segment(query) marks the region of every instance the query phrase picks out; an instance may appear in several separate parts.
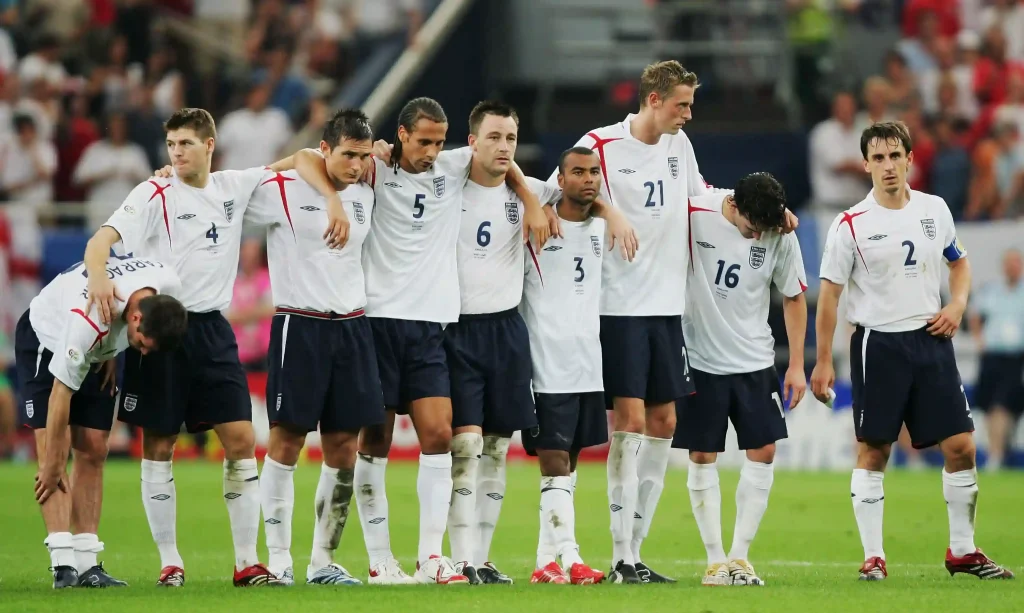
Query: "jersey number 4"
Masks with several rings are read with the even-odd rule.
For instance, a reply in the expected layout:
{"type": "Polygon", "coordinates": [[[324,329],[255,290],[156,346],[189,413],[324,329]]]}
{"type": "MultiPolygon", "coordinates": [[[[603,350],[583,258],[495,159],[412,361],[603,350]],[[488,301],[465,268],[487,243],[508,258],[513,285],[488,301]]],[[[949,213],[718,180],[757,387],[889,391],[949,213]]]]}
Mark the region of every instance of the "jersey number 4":
{"type": "Polygon", "coordinates": [[[206,234],[206,238],[210,239],[216,244],[218,239],[218,235],[217,230],[215,223],[212,223],[210,228],[206,234]]]}

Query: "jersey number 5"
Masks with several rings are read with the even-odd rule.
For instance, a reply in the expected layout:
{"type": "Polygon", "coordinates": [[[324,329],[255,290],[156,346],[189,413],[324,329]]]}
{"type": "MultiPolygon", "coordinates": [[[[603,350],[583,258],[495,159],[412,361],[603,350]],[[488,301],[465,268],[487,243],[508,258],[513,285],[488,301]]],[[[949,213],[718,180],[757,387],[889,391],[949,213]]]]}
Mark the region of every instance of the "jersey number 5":
{"type": "Polygon", "coordinates": [[[422,218],[424,213],[424,206],[423,202],[425,198],[425,194],[416,194],[415,196],[413,209],[414,208],[413,218],[418,219],[422,218]]]}

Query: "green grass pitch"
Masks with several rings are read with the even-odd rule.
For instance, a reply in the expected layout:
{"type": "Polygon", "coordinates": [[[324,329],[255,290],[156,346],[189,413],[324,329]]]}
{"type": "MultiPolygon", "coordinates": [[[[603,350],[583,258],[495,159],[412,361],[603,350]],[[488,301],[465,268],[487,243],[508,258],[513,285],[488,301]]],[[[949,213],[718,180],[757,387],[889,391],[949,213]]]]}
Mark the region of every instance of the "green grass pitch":
{"type": "MultiPolygon", "coordinates": [[[[107,545],[100,558],[112,574],[129,582],[130,588],[115,590],[65,590],[56,594],[50,587],[44,529],[32,496],[33,467],[0,465],[0,526],[0,611],[142,611],[146,613],[203,611],[418,611],[640,611],[669,610],[676,612],[871,611],[1024,611],[1024,577],[1010,582],[985,582],[962,575],[951,579],[942,565],[949,532],[938,469],[919,472],[892,471],[886,478],[885,538],[890,577],[884,583],[860,583],[856,579],[862,553],[849,499],[849,473],[778,472],[767,513],[751,551],[752,561],[767,583],[766,587],[700,587],[705,555],[690,510],[683,471],[670,470],[652,531],[644,547],[644,559],[658,571],[677,577],[680,584],[667,586],[538,586],[527,583],[533,567],[538,528],[539,475],[533,463],[514,463],[509,466],[508,489],[492,552],[493,560],[516,580],[515,586],[467,586],[357,587],[297,585],[289,589],[237,589],[230,586],[233,558],[227,513],[221,497],[221,467],[209,462],[176,463],[179,549],[186,563],[187,583],[183,589],[158,589],[154,585],[160,566],[140,501],[139,468],[136,462],[116,461],[108,464],[100,539],[107,545]]],[[[1019,574],[1024,564],[1024,474],[981,474],[977,544],[993,557],[1019,574]]],[[[576,531],[584,558],[596,568],[607,569],[611,549],[603,464],[585,464],[580,467],[576,531]]],[[[394,462],[388,467],[392,546],[406,570],[413,571],[417,540],[418,508],[415,490],[416,464],[394,462]]],[[[319,471],[316,465],[302,465],[297,472],[293,551],[297,578],[304,577],[311,541],[313,496],[319,471]]],[[[353,512],[337,560],[365,580],[366,556],[353,502],[353,512]]],[[[724,535],[727,546],[732,534],[736,472],[722,474],[724,535]]],[[[267,559],[261,533],[259,555],[267,559]]]]}

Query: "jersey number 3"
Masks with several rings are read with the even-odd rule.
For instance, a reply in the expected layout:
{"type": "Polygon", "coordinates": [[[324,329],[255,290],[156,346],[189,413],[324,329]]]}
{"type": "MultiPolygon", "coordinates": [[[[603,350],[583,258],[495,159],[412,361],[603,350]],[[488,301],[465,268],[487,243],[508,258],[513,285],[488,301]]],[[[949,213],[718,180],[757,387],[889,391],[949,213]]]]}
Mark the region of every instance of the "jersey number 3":
{"type": "Polygon", "coordinates": [[[582,266],[583,262],[583,257],[573,257],[576,264],[575,268],[576,274],[574,281],[578,283],[583,281],[585,274],[584,270],[582,266]]]}

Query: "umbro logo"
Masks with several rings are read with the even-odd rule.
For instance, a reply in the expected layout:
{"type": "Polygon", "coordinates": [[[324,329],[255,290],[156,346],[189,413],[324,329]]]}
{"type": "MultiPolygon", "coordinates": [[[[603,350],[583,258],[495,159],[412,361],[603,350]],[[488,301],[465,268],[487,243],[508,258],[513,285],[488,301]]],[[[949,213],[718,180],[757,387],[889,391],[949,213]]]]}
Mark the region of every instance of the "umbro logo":
{"type": "Polygon", "coordinates": [[[183,214],[185,215],[178,216],[177,219],[182,220],[188,220],[193,218],[196,216],[193,214],[183,214]]]}
{"type": "Polygon", "coordinates": [[[877,234],[868,238],[868,240],[870,240],[875,241],[883,239],[887,237],[887,235],[883,234],[877,234]]]}
{"type": "Polygon", "coordinates": [[[281,521],[275,518],[269,518],[265,520],[266,525],[267,524],[273,525],[277,525],[281,523],[281,521]]]}
{"type": "Polygon", "coordinates": [[[615,504],[611,504],[609,508],[613,512],[617,512],[624,508],[619,505],[615,504]]]}
{"type": "Polygon", "coordinates": [[[556,251],[562,249],[562,247],[557,245],[553,245],[542,249],[545,251],[556,251]]]}
{"type": "Polygon", "coordinates": [[[634,513],[634,519],[638,520],[642,519],[642,516],[639,514],[635,512],[634,513]]]}
{"type": "Polygon", "coordinates": [[[457,493],[464,496],[472,495],[472,491],[471,491],[466,488],[460,488],[455,490],[454,489],[455,493],[457,493]]]}
{"type": "Polygon", "coordinates": [[[302,205],[301,210],[312,212],[322,210],[318,207],[310,205],[306,205],[308,206],[303,206],[302,205]]]}
{"type": "Polygon", "coordinates": [[[369,521],[370,524],[376,525],[381,523],[385,521],[385,517],[377,517],[370,520],[369,521]]]}
{"type": "Polygon", "coordinates": [[[630,174],[634,174],[636,171],[632,169],[627,168],[623,168],[618,170],[618,172],[629,175],[630,174]]]}
{"type": "Polygon", "coordinates": [[[224,494],[224,498],[228,500],[233,500],[239,498],[242,494],[235,492],[231,492],[224,494]]]}
{"type": "Polygon", "coordinates": [[[399,184],[395,182],[388,182],[384,183],[385,186],[391,188],[399,188],[403,187],[399,184]]]}
{"type": "Polygon", "coordinates": [[[496,501],[499,501],[503,499],[503,495],[501,494],[492,492],[487,494],[488,497],[496,501]]]}
{"type": "Polygon", "coordinates": [[[701,241],[697,241],[697,244],[702,247],[711,249],[715,248],[715,246],[709,243],[701,241]]]}
{"type": "Polygon", "coordinates": [[[160,501],[164,501],[170,499],[171,497],[170,495],[166,494],[158,494],[151,497],[152,500],[160,501]]]}

